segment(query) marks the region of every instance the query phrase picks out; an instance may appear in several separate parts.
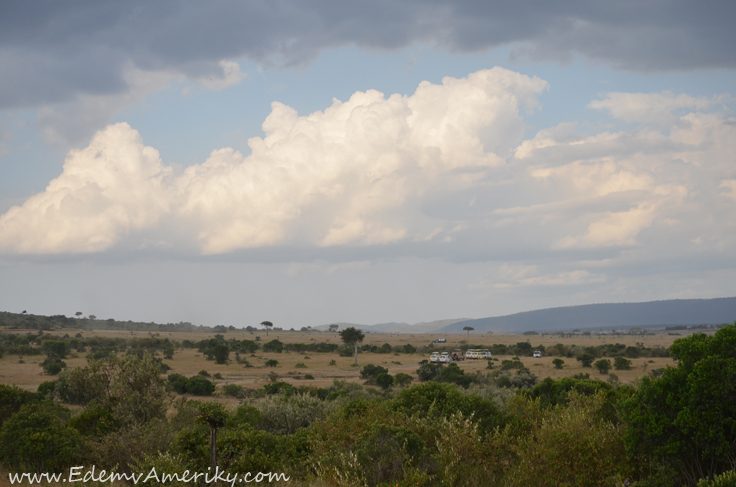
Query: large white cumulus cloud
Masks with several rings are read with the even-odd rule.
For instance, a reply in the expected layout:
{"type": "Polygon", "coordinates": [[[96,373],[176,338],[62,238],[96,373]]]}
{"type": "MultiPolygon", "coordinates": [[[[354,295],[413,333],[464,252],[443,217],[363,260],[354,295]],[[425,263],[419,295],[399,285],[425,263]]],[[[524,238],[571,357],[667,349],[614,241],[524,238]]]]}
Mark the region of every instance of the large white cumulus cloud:
{"type": "Polygon", "coordinates": [[[278,245],[366,245],[386,243],[404,239],[419,240],[438,235],[456,224],[431,218],[421,212],[422,199],[435,189],[467,189],[478,183],[488,169],[503,164],[524,135],[521,108],[534,109],[538,94],[548,86],[544,81],[495,67],[461,79],[445,78],[441,86],[423,82],[412,96],[393,95],[387,98],[377,91],[359,92],[343,103],[337,100],[323,112],[300,116],[288,106],[276,103],[263,125],[266,136],[248,141],[253,153],[246,157],[228,148],[214,151],[205,163],[188,167],[179,177],[172,177],[170,168],[163,166],[155,150],[144,146],[137,132],[124,123],[111,126],[97,134],[88,148],[69,153],[62,175],[50,183],[47,190],[0,217],[0,249],[7,253],[79,253],[103,251],[119,244],[142,244],[155,234],[157,244],[187,245],[190,238],[205,253],[222,253],[238,249],[278,245]]]}
{"type": "Polygon", "coordinates": [[[432,257],[464,262],[486,260],[487,275],[479,276],[473,292],[573,286],[626,287],[627,275],[642,273],[701,272],[703,268],[732,269],[736,255],[736,120],[731,114],[731,97],[700,98],[674,93],[610,93],[589,105],[610,115],[605,132],[585,133],[573,122],[563,122],[524,139],[524,114],[537,106],[538,97],[547,87],[545,81],[495,67],[461,79],[447,78],[439,85],[423,82],[411,96],[387,96],[375,91],[360,92],[321,111],[302,116],[290,107],[276,102],[262,126],[266,136],[250,139],[251,154],[246,156],[228,148],[213,151],[207,160],[178,172],[165,165],[154,148],[146,147],[138,133],[126,124],[113,125],[98,133],[87,148],[69,153],[62,174],[40,193],[0,217],[0,251],[6,255],[93,253],[113,250],[166,249],[183,254],[224,254],[246,249],[277,248],[282,260],[347,258],[369,263],[375,254],[432,257]]]}
{"type": "Polygon", "coordinates": [[[13,207],[0,218],[0,249],[7,252],[37,254],[52,253],[81,253],[98,252],[109,248],[122,239],[154,225],[171,210],[167,190],[172,170],[162,164],[157,150],[144,146],[138,133],[125,124],[110,126],[96,136],[86,149],[71,151],[67,157],[62,175],[50,182],[45,191],[28,199],[21,207],[13,207]]]}

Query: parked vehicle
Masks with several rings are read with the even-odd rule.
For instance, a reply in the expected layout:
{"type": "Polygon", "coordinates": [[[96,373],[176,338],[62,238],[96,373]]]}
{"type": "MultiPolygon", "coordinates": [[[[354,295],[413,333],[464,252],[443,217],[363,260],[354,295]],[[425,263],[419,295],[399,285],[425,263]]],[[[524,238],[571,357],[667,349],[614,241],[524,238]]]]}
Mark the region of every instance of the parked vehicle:
{"type": "Polygon", "coordinates": [[[463,350],[455,349],[451,354],[451,359],[455,361],[463,361],[465,360],[465,356],[462,351],[463,350]]]}
{"type": "Polygon", "coordinates": [[[429,358],[430,363],[437,363],[439,360],[439,353],[435,352],[431,354],[430,359],[429,358]]]}
{"type": "Polygon", "coordinates": [[[542,354],[543,353],[539,350],[535,350],[533,354],[533,358],[541,358],[542,354]]]}
{"type": "Polygon", "coordinates": [[[465,355],[466,359],[478,359],[483,358],[484,355],[480,349],[468,349],[465,355]]]}
{"type": "Polygon", "coordinates": [[[492,358],[492,354],[490,350],[486,349],[482,349],[484,350],[481,350],[481,358],[489,359],[492,358]]]}
{"type": "Polygon", "coordinates": [[[449,363],[451,362],[451,358],[448,352],[442,352],[439,357],[439,363],[449,363]]]}
{"type": "Polygon", "coordinates": [[[444,338],[441,338],[434,340],[433,343],[446,343],[447,340],[444,338]]]}

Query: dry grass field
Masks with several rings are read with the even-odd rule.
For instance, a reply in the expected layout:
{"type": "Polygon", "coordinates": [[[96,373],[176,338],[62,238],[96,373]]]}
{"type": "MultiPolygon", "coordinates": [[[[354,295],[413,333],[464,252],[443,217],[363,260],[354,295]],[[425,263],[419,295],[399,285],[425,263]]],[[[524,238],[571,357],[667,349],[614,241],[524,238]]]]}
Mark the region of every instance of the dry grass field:
{"type": "MultiPolygon", "coordinates": [[[[306,384],[321,387],[329,385],[336,379],[360,382],[359,373],[363,365],[370,364],[384,366],[392,374],[402,372],[415,377],[419,361],[429,358],[429,354],[392,354],[360,353],[358,357],[359,367],[353,367],[353,357],[339,357],[337,353],[297,353],[293,352],[242,354],[241,359],[247,360],[251,366],[247,367],[232,360],[228,365],[219,365],[207,360],[194,349],[179,348],[171,360],[164,361],[173,368],[170,372],[191,376],[204,369],[211,375],[218,373],[223,377],[217,384],[239,384],[246,388],[259,388],[269,382],[269,373],[276,372],[281,380],[297,386],[306,384]],[[267,367],[264,362],[273,358],[280,363],[275,367],[267,367]],[[313,380],[304,379],[307,374],[314,376],[313,380]],[[329,365],[333,359],[336,365],[329,365]]],[[[426,346],[439,336],[448,340],[440,348],[450,350],[465,344],[489,346],[493,343],[511,345],[526,340],[533,346],[541,345],[550,346],[559,343],[566,345],[591,346],[616,343],[635,346],[638,342],[647,347],[669,347],[676,338],[686,335],[681,335],[662,333],[641,336],[581,335],[561,337],[557,335],[532,335],[459,334],[455,335],[409,334],[366,334],[363,345],[381,345],[388,342],[391,346],[410,344],[418,348],[426,346]]],[[[44,356],[24,356],[24,363],[19,363],[18,356],[6,354],[0,361],[0,383],[19,386],[24,389],[35,391],[39,384],[52,378],[43,374],[39,365],[44,356]]],[[[337,333],[321,332],[271,331],[268,336],[263,332],[236,331],[224,334],[227,339],[252,340],[259,336],[261,344],[275,338],[285,343],[308,343],[313,342],[342,343],[337,333]]],[[[567,377],[580,373],[589,373],[591,377],[607,378],[594,369],[584,368],[574,359],[563,358],[565,364],[562,370],[555,369],[551,361],[556,357],[544,357],[540,358],[522,357],[522,363],[541,379],[567,377]]],[[[649,371],[673,364],[670,358],[632,358],[633,368],[627,371],[613,371],[622,383],[630,383],[649,371]]],[[[132,338],[149,336],[149,332],[109,331],[90,331],[66,329],[54,333],[67,333],[72,336],[79,332],[86,337],[95,336],[132,338]]],[[[197,341],[214,336],[214,334],[172,332],[155,335],[178,341],[187,339],[197,341]]],[[[459,362],[459,366],[469,372],[486,369],[486,360],[467,360],[459,362]]],[[[84,366],[87,360],[82,354],[65,359],[69,368],[84,366]]],[[[15,330],[14,333],[27,333],[27,330],[15,330]]],[[[511,356],[496,356],[501,361],[511,356]]]]}

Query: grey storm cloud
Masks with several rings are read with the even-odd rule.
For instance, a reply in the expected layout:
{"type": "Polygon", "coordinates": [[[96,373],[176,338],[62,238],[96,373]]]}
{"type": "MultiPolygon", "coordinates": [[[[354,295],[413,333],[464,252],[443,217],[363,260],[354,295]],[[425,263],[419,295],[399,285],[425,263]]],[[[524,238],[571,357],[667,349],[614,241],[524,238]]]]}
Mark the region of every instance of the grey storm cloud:
{"type": "Polygon", "coordinates": [[[736,16],[736,3],[657,0],[607,2],[567,1],[401,1],[375,0],[366,2],[307,1],[303,0],[261,1],[179,2],[165,1],[85,2],[3,2],[0,13],[0,109],[26,107],[69,101],[80,95],[111,95],[128,89],[126,74],[130,69],[174,72],[197,79],[222,72],[221,60],[245,57],[262,64],[291,67],[307,64],[318,56],[321,49],[350,45],[371,49],[395,49],[421,41],[454,52],[472,52],[515,43],[515,55],[564,62],[576,54],[617,68],[641,72],[719,68],[736,69],[736,31],[731,23],[736,16]]]}

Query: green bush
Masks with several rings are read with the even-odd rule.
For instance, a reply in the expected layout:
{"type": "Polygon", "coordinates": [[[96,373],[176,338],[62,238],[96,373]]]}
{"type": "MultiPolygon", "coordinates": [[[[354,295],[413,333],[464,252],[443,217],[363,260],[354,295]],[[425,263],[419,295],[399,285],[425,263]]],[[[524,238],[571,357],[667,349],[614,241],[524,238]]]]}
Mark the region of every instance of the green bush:
{"type": "Polygon", "coordinates": [[[622,356],[618,356],[614,358],[614,368],[617,370],[627,370],[631,369],[631,361],[622,356]]]}
{"type": "Polygon", "coordinates": [[[0,429],[0,457],[4,465],[12,469],[30,472],[59,472],[82,461],[81,437],[78,432],[63,421],[62,416],[68,415],[68,411],[52,404],[30,403],[22,406],[18,412],[5,421],[0,429]]]}
{"type": "Polygon", "coordinates": [[[626,477],[630,469],[623,442],[623,428],[601,419],[600,409],[603,403],[602,396],[577,396],[573,394],[568,407],[559,407],[528,434],[522,437],[517,450],[517,458],[507,476],[506,480],[509,486],[545,485],[566,485],[580,487],[596,487],[604,485],[613,485],[614,481],[626,477]]]}
{"type": "Polygon", "coordinates": [[[277,360],[273,359],[270,359],[265,362],[265,366],[270,367],[274,367],[278,366],[279,362],[277,360]]]}
{"type": "Polygon", "coordinates": [[[556,369],[562,369],[565,362],[561,359],[559,358],[555,358],[552,362],[556,369]]]}
{"type": "Polygon", "coordinates": [[[716,476],[711,480],[706,479],[702,479],[698,482],[697,487],[736,487],[736,471],[731,470],[716,476]]]}
{"type": "Polygon", "coordinates": [[[601,374],[606,375],[611,368],[612,366],[610,360],[606,359],[601,359],[597,361],[596,361],[594,365],[594,366],[601,374]]]}
{"type": "Polygon", "coordinates": [[[242,386],[235,384],[227,384],[223,386],[223,392],[226,396],[238,398],[242,398],[244,394],[244,390],[242,386]]]}
{"type": "Polygon", "coordinates": [[[190,378],[186,381],[185,389],[187,394],[199,396],[210,396],[215,392],[216,385],[203,376],[197,375],[190,378]]]}
{"type": "Polygon", "coordinates": [[[274,340],[268,342],[263,345],[263,351],[266,352],[283,353],[284,344],[275,338],[274,340]]]}
{"type": "Polygon", "coordinates": [[[377,385],[384,389],[388,389],[393,385],[394,381],[394,377],[387,373],[384,372],[375,377],[376,386],[377,385]]]}
{"type": "Polygon", "coordinates": [[[11,386],[0,384],[0,427],[9,418],[20,410],[23,405],[27,404],[40,402],[42,396],[21,389],[15,386],[11,386]]]}

